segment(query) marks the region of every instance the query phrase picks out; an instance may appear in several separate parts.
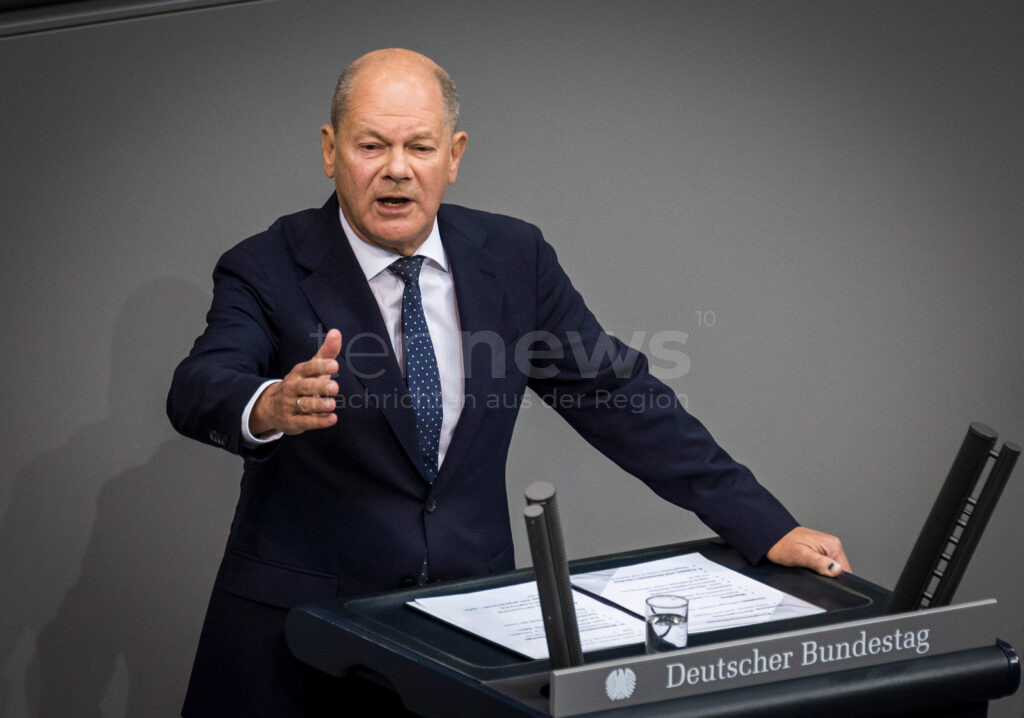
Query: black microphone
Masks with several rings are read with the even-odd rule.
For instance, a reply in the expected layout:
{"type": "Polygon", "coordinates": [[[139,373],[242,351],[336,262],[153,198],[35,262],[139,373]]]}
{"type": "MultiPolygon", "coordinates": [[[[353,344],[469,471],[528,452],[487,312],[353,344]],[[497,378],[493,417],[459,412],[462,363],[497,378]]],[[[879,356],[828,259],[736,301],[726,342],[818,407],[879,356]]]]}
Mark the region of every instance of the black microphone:
{"type": "Polygon", "coordinates": [[[527,503],[524,514],[537,583],[549,653],[549,660],[554,668],[583,665],[583,657],[566,555],[554,487],[548,482],[537,482],[529,486],[525,492],[527,503]]]}

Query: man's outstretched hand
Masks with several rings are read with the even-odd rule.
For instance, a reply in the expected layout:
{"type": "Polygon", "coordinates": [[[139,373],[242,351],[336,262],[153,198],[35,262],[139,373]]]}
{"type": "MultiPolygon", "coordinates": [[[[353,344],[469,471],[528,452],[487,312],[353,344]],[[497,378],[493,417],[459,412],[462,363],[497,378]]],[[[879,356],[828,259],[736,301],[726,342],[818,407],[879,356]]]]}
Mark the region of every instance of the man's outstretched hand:
{"type": "Polygon", "coordinates": [[[781,538],[767,553],[767,558],[774,563],[786,566],[806,567],[826,576],[837,576],[843,571],[851,572],[851,568],[843,550],[840,539],[835,536],[804,527],[798,526],[781,538]]]}
{"type": "Polygon", "coordinates": [[[341,333],[336,329],[331,329],[320,348],[310,360],[296,364],[283,380],[267,387],[257,400],[250,414],[249,427],[254,436],[279,431],[293,436],[308,430],[329,427],[336,423],[338,417],[333,413],[336,403],[334,398],[338,391],[338,384],[330,378],[339,371],[336,358],[340,352],[342,343],[341,333]]]}

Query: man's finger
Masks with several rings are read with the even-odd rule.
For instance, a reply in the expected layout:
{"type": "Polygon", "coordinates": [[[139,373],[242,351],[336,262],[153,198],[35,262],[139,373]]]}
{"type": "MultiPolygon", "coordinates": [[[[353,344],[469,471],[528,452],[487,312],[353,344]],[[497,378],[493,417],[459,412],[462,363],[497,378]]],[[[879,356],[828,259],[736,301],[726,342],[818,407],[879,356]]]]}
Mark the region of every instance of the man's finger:
{"type": "Polygon", "coordinates": [[[843,549],[840,547],[835,557],[836,561],[839,563],[841,570],[848,572],[852,572],[852,569],[843,549]]]}
{"type": "MultiPolygon", "coordinates": [[[[337,415],[332,412],[330,413],[314,413],[294,415],[283,430],[285,434],[294,435],[310,430],[324,428],[331,426],[337,422],[337,415]]],[[[302,402],[303,407],[307,406],[304,398],[302,402]]]]}
{"type": "Polygon", "coordinates": [[[309,424],[306,428],[309,429],[316,429],[325,428],[334,425],[338,418],[336,414],[332,413],[321,413],[317,414],[313,414],[306,418],[309,424]]]}
{"type": "Polygon", "coordinates": [[[811,569],[822,575],[833,577],[839,575],[843,570],[843,566],[834,557],[819,553],[809,548],[804,548],[800,552],[798,559],[798,564],[811,569]]]}
{"type": "Polygon", "coordinates": [[[336,329],[332,329],[327,334],[323,343],[311,359],[305,362],[296,365],[292,370],[305,377],[325,375],[335,375],[338,371],[338,364],[335,357],[340,353],[342,340],[341,333],[336,329]]]}
{"type": "MultiPolygon", "coordinates": [[[[811,548],[818,553],[830,558],[838,566],[840,571],[844,571],[851,572],[851,568],[846,556],[841,542],[837,537],[816,532],[821,539],[820,545],[811,544],[811,548]]],[[[830,569],[829,575],[834,575],[830,569]]]]}
{"type": "Polygon", "coordinates": [[[298,415],[315,415],[329,412],[333,412],[336,407],[336,403],[334,397],[321,397],[305,395],[297,398],[294,405],[294,413],[298,415]]]}
{"type": "Polygon", "coordinates": [[[297,396],[326,397],[334,397],[338,392],[338,384],[324,375],[318,375],[313,377],[305,377],[301,379],[296,383],[294,391],[297,396]]]}
{"type": "Polygon", "coordinates": [[[338,372],[338,362],[332,358],[321,358],[314,356],[312,359],[298,364],[293,368],[292,373],[300,377],[328,377],[338,372]]]}
{"type": "Polygon", "coordinates": [[[335,329],[330,329],[325,337],[324,341],[313,358],[316,359],[335,359],[340,352],[342,344],[342,336],[339,330],[335,329]]]}

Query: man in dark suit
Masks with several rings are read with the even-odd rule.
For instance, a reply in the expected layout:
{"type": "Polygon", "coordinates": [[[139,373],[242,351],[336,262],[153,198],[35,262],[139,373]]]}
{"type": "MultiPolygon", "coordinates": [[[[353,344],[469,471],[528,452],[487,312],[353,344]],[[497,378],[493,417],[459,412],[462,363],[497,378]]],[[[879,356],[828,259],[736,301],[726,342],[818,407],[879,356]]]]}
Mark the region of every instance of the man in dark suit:
{"type": "Polygon", "coordinates": [[[505,461],[524,388],[531,387],[593,445],[668,500],[692,511],[749,559],[807,566],[829,576],[850,569],[837,538],[799,526],[789,513],[680,406],[669,388],[649,375],[645,358],[604,333],[536,227],[511,218],[441,204],[447,186],[455,181],[467,138],[460,130],[454,87],[444,70],[418,53],[385,49],[360,58],[341,75],[332,105],[332,123],[322,128],[323,167],[337,190],[322,208],[290,215],[224,254],[214,272],[215,290],[207,328],[175,373],[167,404],[173,425],[187,436],[228,449],[246,458],[240,498],[205,623],[184,709],[185,716],[337,715],[340,686],[292,658],[283,642],[284,616],[293,605],[437,580],[505,571],[514,567],[505,485],[505,461]]]}

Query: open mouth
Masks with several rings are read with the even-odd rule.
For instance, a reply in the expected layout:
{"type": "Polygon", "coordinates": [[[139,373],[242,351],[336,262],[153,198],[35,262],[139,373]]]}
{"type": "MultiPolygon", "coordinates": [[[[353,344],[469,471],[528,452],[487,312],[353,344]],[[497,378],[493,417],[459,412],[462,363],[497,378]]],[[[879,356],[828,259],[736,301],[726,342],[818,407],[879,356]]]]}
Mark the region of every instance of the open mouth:
{"type": "Polygon", "coordinates": [[[409,199],[402,197],[384,197],[379,199],[376,201],[390,208],[400,207],[410,202],[409,199]]]}

